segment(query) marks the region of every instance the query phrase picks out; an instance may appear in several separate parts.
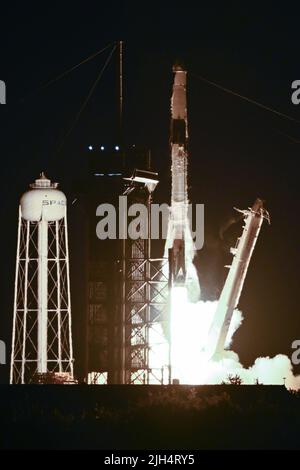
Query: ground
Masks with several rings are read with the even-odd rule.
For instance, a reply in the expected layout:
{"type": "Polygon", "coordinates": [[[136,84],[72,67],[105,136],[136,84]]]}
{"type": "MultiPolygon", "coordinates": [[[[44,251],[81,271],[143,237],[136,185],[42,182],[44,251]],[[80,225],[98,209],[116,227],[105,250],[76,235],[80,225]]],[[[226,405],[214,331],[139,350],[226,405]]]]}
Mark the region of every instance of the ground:
{"type": "Polygon", "coordinates": [[[33,385],[29,386],[1,386],[0,418],[1,422],[0,448],[11,449],[174,449],[299,449],[298,431],[300,423],[300,394],[289,392],[282,386],[258,386],[230,385],[208,386],[99,386],[62,385],[33,385]]]}

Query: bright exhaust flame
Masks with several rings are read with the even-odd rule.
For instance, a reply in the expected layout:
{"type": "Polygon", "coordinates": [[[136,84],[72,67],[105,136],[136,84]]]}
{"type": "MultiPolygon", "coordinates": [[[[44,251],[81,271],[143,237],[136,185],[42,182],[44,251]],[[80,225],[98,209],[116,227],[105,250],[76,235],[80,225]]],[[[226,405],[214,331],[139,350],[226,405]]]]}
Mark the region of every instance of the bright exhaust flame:
{"type": "MultiPolygon", "coordinates": [[[[286,355],[279,354],[272,358],[258,358],[251,367],[245,368],[240,364],[238,355],[234,352],[226,350],[218,360],[210,360],[205,352],[208,339],[208,333],[219,301],[191,303],[188,300],[186,287],[173,287],[171,294],[171,361],[172,379],[177,379],[183,384],[216,384],[228,381],[228,375],[238,375],[242,380],[242,384],[277,384],[281,385],[285,383],[287,387],[295,389],[300,388],[300,376],[295,377],[290,359],[286,355]]],[[[240,311],[235,310],[226,341],[226,347],[230,346],[234,333],[242,323],[242,315],[240,311]]]]}
{"type": "Polygon", "coordinates": [[[205,355],[202,351],[205,346],[209,329],[215,308],[215,302],[205,302],[192,303],[188,302],[186,287],[173,287],[171,294],[171,354],[172,378],[177,379],[182,383],[205,383],[205,378],[207,370],[207,360],[205,355]]]}

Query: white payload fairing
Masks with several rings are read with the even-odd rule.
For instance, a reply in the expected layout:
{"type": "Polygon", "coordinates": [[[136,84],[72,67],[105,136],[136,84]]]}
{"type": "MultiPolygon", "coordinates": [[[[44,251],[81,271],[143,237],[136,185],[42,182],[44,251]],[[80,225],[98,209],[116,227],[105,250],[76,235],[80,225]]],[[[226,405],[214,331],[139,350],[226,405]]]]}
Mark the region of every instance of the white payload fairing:
{"type": "Polygon", "coordinates": [[[177,65],[173,67],[174,75],[173,91],[171,101],[171,132],[170,139],[172,164],[171,168],[172,178],[171,203],[165,256],[169,256],[170,272],[173,285],[184,285],[188,288],[189,297],[193,300],[198,300],[200,293],[198,278],[193,262],[195,251],[188,215],[188,192],[187,177],[188,155],[187,145],[188,137],[187,114],[186,83],[187,72],[181,66],[177,65]]]}
{"type": "Polygon", "coordinates": [[[231,248],[231,252],[234,256],[219,300],[217,309],[209,332],[207,352],[210,357],[218,358],[222,353],[225,347],[227,336],[234,310],[238,305],[243,286],[252,254],[264,219],[265,218],[270,222],[269,214],[263,207],[263,203],[261,199],[257,199],[252,207],[247,210],[243,210],[235,209],[244,215],[245,222],[242,236],[238,240],[235,248],[231,248]]]}

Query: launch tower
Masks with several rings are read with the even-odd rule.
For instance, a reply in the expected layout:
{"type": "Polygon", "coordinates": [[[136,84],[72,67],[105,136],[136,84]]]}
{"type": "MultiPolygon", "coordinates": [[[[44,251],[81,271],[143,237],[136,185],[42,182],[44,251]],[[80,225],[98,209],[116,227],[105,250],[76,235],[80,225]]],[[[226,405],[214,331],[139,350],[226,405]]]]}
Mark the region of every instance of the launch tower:
{"type": "Polygon", "coordinates": [[[233,259],[219,300],[218,305],[211,328],[209,333],[208,350],[210,357],[214,356],[218,358],[224,350],[229,329],[234,310],[238,305],[249,265],[261,228],[264,218],[270,223],[270,217],[268,212],[263,206],[263,201],[258,197],[252,207],[247,210],[243,210],[235,209],[244,215],[244,226],[242,235],[237,241],[236,247],[230,249],[233,255],[233,259]]]}
{"type": "Polygon", "coordinates": [[[149,171],[135,170],[132,177],[126,179],[130,182],[124,193],[128,201],[128,206],[134,203],[141,203],[147,208],[148,218],[148,237],[135,239],[130,238],[123,240],[122,272],[122,303],[121,307],[122,317],[122,323],[121,342],[122,346],[121,359],[121,374],[119,382],[124,384],[163,384],[169,382],[169,346],[166,335],[167,325],[168,278],[166,274],[167,270],[167,258],[151,258],[151,209],[152,193],[158,183],[157,174],[149,171]]]}

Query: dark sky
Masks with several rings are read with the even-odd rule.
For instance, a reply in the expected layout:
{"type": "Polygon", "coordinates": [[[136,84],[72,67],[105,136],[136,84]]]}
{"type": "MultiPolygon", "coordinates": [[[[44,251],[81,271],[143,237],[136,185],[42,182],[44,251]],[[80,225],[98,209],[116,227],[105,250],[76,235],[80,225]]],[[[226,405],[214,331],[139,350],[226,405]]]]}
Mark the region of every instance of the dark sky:
{"type": "MultiPolygon", "coordinates": [[[[264,198],[272,219],[272,226],[264,225],[250,266],[240,305],[245,317],[244,324],[236,335],[233,347],[247,366],[257,357],[282,353],[291,355],[291,342],[300,337],[299,294],[299,196],[298,173],[299,145],[287,136],[300,140],[300,124],[277,116],[207,84],[194,76],[199,75],[300,120],[300,108],[291,103],[291,82],[299,78],[299,9],[289,9],[273,4],[272,8],[249,11],[248,7],[231,10],[228,6],[217,7],[193,6],[193,2],[163,2],[164,6],[147,8],[141,2],[138,8],[128,7],[128,2],[112,2],[109,8],[102,2],[91,2],[39,4],[38,8],[20,2],[12,6],[1,6],[0,57],[0,78],[7,84],[7,104],[0,108],[0,147],[2,163],[1,204],[1,243],[0,336],[10,347],[18,197],[43,168],[68,193],[74,181],[84,168],[84,150],[89,143],[115,142],[116,138],[116,59],[112,61],[73,131],[64,142],[61,152],[57,151],[105,61],[107,51],[46,89],[38,91],[40,86],[111,42],[121,38],[124,42],[125,116],[126,141],[147,145],[152,149],[153,165],[160,173],[161,184],[156,193],[156,202],[169,199],[169,111],[172,80],[172,64],[177,60],[183,61],[188,71],[188,103],[190,146],[190,200],[205,204],[206,240],[197,260],[204,293],[211,299],[220,291],[225,272],[222,266],[228,262],[228,245],[241,232],[241,226],[227,233],[227,243],[219,240],[219,230],[233,213],[232,206],[247,208],[257,196],[264,198]]],[[[7,369],[0,365],[0,379],[5,376],[7,369]]]]}

